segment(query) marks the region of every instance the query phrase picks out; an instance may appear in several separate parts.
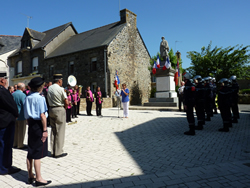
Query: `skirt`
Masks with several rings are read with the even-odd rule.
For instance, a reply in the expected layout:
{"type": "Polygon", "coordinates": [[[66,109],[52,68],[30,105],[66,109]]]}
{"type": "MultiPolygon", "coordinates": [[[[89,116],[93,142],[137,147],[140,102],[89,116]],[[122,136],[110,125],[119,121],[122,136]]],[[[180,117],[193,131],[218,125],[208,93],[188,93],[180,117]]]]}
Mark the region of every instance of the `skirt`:
{"type": "Polygon", "coordinates": [[[40,159],[44,157],[48,156],[48,137],[45,142],[42,142],[41,137],[42,139],[43,129],[43,128],[41,120],[36,120],[29,118],[31,119],[28,119],[29,128],[28,129],[28,151],[27,158],[30,159],[40,159]]]}

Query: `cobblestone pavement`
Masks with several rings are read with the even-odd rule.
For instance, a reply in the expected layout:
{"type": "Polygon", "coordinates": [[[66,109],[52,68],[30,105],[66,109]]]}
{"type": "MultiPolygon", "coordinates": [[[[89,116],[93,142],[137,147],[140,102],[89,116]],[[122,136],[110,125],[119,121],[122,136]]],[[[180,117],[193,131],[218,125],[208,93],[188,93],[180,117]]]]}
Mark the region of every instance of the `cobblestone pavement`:
{"type": "MultiPolygon", "coordinates": [[[[182,133],[188,129],[186,117],[184,112],[168,111],[157,111],[135,110],[130,110],[130,117],[127,119],[118,118],[117,109],[113,108],[111,109],[103,109],[103,117],[90,116],[80,115],[76,124],[67,125],[66,130],[66,137],[64,150],[69,154],[66,157],[57,159],[49,157],[42,159],[42,176],[46,179],[53,181],[48,187],[101,187],[110,188],[137,187],[188,187],[192,188],[201,187],[250,187],[250,112],[245,110],[240,113],[239,124],[234,124],[229,133],[222,133],[217,130],[222,127],[222,122],[220,114],[214,115],[211,122],[207,122],[203,131],[196,131],[196,136],[187,136],[182,133]]],[[[0,187],[34,187],[26,184],[27,178],[26,159],[27,151],[17,149],[13,149],[13,165],[23,169],[19,173],[11,175],[0,176],[0,187]]],[[[27,135],[24,142],[27,143],[27,135]]]]}

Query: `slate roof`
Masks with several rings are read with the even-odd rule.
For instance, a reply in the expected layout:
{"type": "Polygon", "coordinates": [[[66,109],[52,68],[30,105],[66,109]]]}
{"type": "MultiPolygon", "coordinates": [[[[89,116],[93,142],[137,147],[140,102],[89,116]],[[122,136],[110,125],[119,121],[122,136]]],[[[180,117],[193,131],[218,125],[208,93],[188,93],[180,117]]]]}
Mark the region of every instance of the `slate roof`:
{"type": "Polygon", "coordinates": [[[21,40],[22,36],[5,35],[0,35],[0,55],[1,55],[16,49],[20,47],[21,43],[21,40]]]}
{"type": "Polygon", "coordinates": [[[72,23],[73,22],[68,22],[70,23],[67,23],[63,25],[57,27],[43,32],[45,35],[41,42],[40,42],[32,49],[36,49],[44,47],[51,41],[56,37],[64,30],[69,26],[71,25],[72,27],[75,31],[77,34],[77,32],[72,23]]]}
{"type": "MultiPolygon", "coordinates": [[[[74,27],[72,23],[73,22],[70,22],[65,24],[51,29],[43,32],[39,32],[31,29],[30,28],[26,28],[28,31],[31,37],[37,40],[41,40],[40,41],[36,46],[34,46],[32,50],[42,48],[44,47],[51,41],[56,37],[69,26],[71,25],[75,32],[78,33],[74,27]]],[[[18,49],[9,56],[10,57],[17,55],[17,54],[20,50],[21,46],[21,44],[18,49]]]]}
{"type": "Polygon", "coordinates": [[[114,38],[124,27],[127,23],[116,22],[111,24],[107,25],[91,30],[72,36],[52,52],[47,58],[50,58],[62,55],[70,54],[71,53],[85,50],[108,45],[114,38]]]}
{"type": "Polygon", "coordinates": [[[33,39],[41,41],[44,37],[46,34],[41,32],[36,31],[29,28],[26,28],[28,31],[30,35],[33,39]]]}

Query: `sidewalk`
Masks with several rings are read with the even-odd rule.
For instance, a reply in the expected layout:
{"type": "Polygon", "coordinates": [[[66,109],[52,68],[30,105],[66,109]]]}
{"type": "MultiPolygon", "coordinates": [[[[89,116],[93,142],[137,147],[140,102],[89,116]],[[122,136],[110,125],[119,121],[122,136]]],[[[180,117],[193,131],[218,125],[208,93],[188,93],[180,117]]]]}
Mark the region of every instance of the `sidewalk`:
{"type": "MultiPolygon", "coordinates": [[[[46,179],[53,181],[48,187],[101,187],[110,188],[137,187],[188,187],[192,188],[199,187],[250,187],[250,113],[247,106],[240,114],[239,124],[234,124],[229,133],[222,133],[217,130],[222,127],[222,122],[220,114],[213,116],[211,122],[207,122],[203,131],[196,131],[196,136],[187,136],[182,133],[188,129],[188,126],[185,113],[176,111],[140,110],[130,110],[130,116],[128,119],[118,118],[117,108],[103,109],[102,114],[105,116],[101,118],[94,116],[86,116],[85,113],[77,118],[77,124],[67,125],[66,130],[66,135],[64,151],[68,153],[66,157],[57,159],[49,157],[42,159],[42,176],[46,179]]],[[[27,151],[15,149],[13,149],[13,165],[23,169],[19,173],[11,175],[0,176],[0,187],[34,187],[26,184],[27,178],[26,159],[27,151]]],[[[27,134],[25,138],[25,143],[27,143],[27,134]]],[[[121,110],[119,116],[123,116],[121,110]]]]}

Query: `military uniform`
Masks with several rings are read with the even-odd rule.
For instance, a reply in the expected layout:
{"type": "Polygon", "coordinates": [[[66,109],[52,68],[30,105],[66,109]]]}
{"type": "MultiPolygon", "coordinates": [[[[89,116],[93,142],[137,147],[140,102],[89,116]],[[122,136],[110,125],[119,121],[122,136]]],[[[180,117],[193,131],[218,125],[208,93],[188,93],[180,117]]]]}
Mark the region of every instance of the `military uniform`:
{"type": "Polygon", "coordinates": [[[229,127],[232,127],[231,118],[231,113],[230,109],[231,101],[231,97],[232,93],[229,87],[228,88],[227,83],[225,80],[225,85],[220,88],[218,95],[218,104],[220,111],[223,122],[223,128],[219,129],[219,131],[226,132],[228,132],[229,131],[229,127]]]}
{"type": "Polygon", "coordinates": [[[205,90],[203,85],[200,81],[200,83],[198,83],[196,87],[195,102],[195,106],[198,123],[198,126],[195,127],[196,130],[202,130],[203,128],[204,123],[205,125],[205,110],[204,112],[205,104],[205,90]]]}
{"type": "Polygon", "coordinates": [[[12,168],[12,150],[14,139],[15,127],[15,123],[16,119],[18,116],[18,109],[16,104],[12,96],[8,90],[0,84],[0,175],[9,173],[9,175],[12,168]]]}
{"type": "Polygon", "coordinates": [[[238,123],[239,115],[238,102],[238,98],[239,86],[237,82],[232,82],[232,88],[231,86],[232,92],[232,108],[233,118],[232,122],[234,123],[238,123]]]}
{"type": "Polygon", "coordinates": [[[189,125],[189,129],[191,129],[183,134],[190,135],[195,135],[195,121],[194,117],[193,110],[195,103],[195,89],[194,85],[189,81],[191,80],[187,80],[185,84],[184,93],[184,104],[186,107],[186,112],[187,118],[189,125]]]}
{"type": "Polygon", "coordinates": [[[216,101],[215,103],[216,96],[217,88],[215,83],[212,83],[212,91],[213,95],[212,102],[212,109],[214,110],[213,113],[213,114],[217,114],[216,101]]]}
{"type": "Polygon", "coordinates": [[[211,121],[210,117],[212,116],[212,99],[213,95],[211,87],[209,83],[206,83],[204,87],[205,89],[205,110],[207,117],[205,120],[207,121],[211,121]]]}

